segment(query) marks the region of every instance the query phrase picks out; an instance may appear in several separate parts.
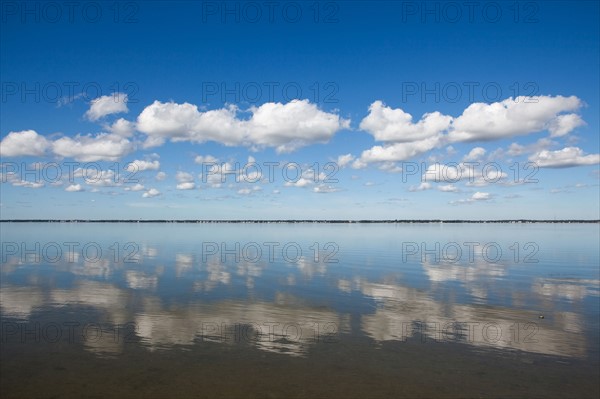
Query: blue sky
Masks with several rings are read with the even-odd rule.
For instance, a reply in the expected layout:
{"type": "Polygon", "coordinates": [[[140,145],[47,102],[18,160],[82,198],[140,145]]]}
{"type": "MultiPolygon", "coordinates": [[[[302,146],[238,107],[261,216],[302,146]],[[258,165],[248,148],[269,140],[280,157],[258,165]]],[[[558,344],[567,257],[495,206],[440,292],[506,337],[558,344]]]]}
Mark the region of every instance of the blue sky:
{"type": "Polygon", "coordinates": [[[328,2],[191,2],[2,2],[0,44],[2,93],[0,115],[2,171],[1,218],[33,218],[322,219],[499,218],[599,218],[599,2],[487,2],[372,2],[350,1],[328,2]]]}

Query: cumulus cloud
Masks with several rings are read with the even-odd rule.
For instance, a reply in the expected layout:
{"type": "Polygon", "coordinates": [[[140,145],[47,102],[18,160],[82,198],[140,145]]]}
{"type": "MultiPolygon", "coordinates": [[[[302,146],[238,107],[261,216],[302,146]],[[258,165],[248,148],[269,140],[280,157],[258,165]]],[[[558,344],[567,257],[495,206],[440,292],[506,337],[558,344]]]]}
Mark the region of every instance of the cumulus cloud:
{"type": "Polygon", "coordinates": [[[149,170],[158,170],[160,167],[160,162],[157,160],[151,161],[139,160],[135,160],[126,165],[126,170],[132,172],[137,172],[149,170]]]}
{"type": "Polygon", "coordinates": [[[111,125],[105,125],[105,129],[111,133],[123,137],[131,137],[135,130],[135,123],[126,120],[122,118],[120,118],[111,125]]]}
{"type": "MultiPolygon", "coordinates": [[[[580,116],[572,111],[578,111],[584,103],[575,96],[566,97],[560,96],[540,96],[533,98],[525,97],[509,98],[500,102],[490,103],[474,103],[467,107],[461,115],[455,118],[438,112],[426,113],[418,122],[413,122],[412,116],[401,109],[393,109],[378,101],[371,104],[368,115],[361,121],[360,128],[369,133],[377,140],[385,143],[366,150],[351,164],[355,168],[362,168],[372,162],[390,162],[407,160],[449,143],[496,140],[519,135],[525,135],[547,130],[551,137],[563,136],[585,123],[580,116]]],[[[486,153],[482,147],[477,147],[464,157],[466,162],[480,158],[486,153]]]]}
{"type": "Polygon", "coordinates": [[[489,169],[484,171],[482,170],[476,172],[474,178],[470,178],[465,184],[470,187],[481,187],[486,186],[492,184],[499,183],[505,185],[512,185],[523,184],[523,180],[515,181],[517,180],[511,181],[507,178],[508,174],[499,170],[489,169]]]}
{"type": "Polygon", "coordinates": [[[567,147],[560,150],[553,151],[545,150],[538,152],[529,157],[529,160],[536,163],[539,167],[560,168],[589,165],[596,165],[600,163],[600,154],[593,154],[585,155],[582,149],[575,147],[567,147]]]}
{"type": "MultiPolygon", "coordinates": [[[[226,182],[227,176],[232,175],[239,179],[242,171],[236,168],[236,166],[228,162],[222,162],[220,163],[212,164],[211,166],[198,175],[202,182],[207,183],[210,187],[214,188],[218,188],[222,186],[222,184],[226,182]]],[[[250,174],[243,176],[249,179],[252,174],[248,173],[250,174]]]]}
{"type": "MultiPolygon", "coordinates": [[[[517,143],[511,143],[506,153],[511,156],[517,156],[529,153],[535,153],[549,148],[558,143],[548,138],[541,138],[534,143],[526,145],[522,145],[517,143]]],[[[501,148],[499,152],[500,155],[504,152],[501,148]]]]}
{"type": "Polygon", "coordinates": [[[491,200],[493,198],[491,194],[486,192],[475,192],[470,198],[458,200],[456,201],[450,201],[450,204],[456,205],[465,204],[471,204],[477,202],[483,202],[491,200]]]}
{"type": "Polygon", "coordinates": [[[366,163],[390,161],[391,162],[407,160],[431,150],[441,144],[441,136],[434,136],[426,139],[412,142],[402,143],[398,143],[382,146],[375,146],[370,149],[363,151],[360,158],[360,163],[354,163],[358,166],[366,163]]]}
{"type": "Polygon", "coordinates": [[[421,181],[444,182],[451,184],[437,188],[441,191],[451,191],[458,192],[452,184],[461,181],[466,181],[466,185],[475,187],[484,186],[495,183],[506,183],[507,173],[503,172],[498,164],[491,163],[481,164],[477,162],[470,161],[458,163],[444,164],[437,163],[429,165],[421,177],[421,181]]]}
{"type": "Polygon", "coordinates": [[[72,184],[65,188],[65,191],[70,192],[79,192],[84,191],[84,188],[79,184],[72,184]]]}
{"type": "Polygon", "coordinates": [[[44,137],[33,130],[24,130],[26,131],[15,132],[11,132],[1,140],[0,145],[0,156],[5,157],[28,156],[38,156],[43,155],[50,146],[50,142],[44,137]]]}
{"type": "Polygon", "coordinates": [[[341,118],[337,115],[319,110],[315,104],[311,104],[308,100],[295,100],[286,104],[276,103],[267,103],[257,108],[252,108],[253,115],[248,124],[249,139],[252,144],[260,146],[275,147],[278,152],[290,152],[307,145],[314,143],[324,143],[331,139],[336,132],[344,128],[348,128],[350,121],[341,118]]]}
{"type": "Polygon", "coordinates": [[[355,158],[351,153],[343,155],[338,156],[337,161],[337,165],[341,168],[346,166],[350,164],[355,158]]]}
{"type": "Polygon", "coordinates": [[[110,95],[102,96],[91,101],[90,108],[84,115],[91,121],[95,121],[107,115],[124,112],[128,112],[127,104],[128,98],[127,94],[115,92],[110,95]]]}
{"type": "Polygon", "coordinates": [[[155,178],[157,181],[161,181],[165,180],[167,176],[166,173],[161,171],[156,174],[155,178]]]}
{"type": "Polygon", "coordinates": [[[413,192],[422,191],[428,190],[432,188],[432,186],[430,183],[426,182],[422,182],[417,186],[413,186],[409,187],[409,191],[413,192]]]}
{"type": "Polygon", "coordinates": [[[314,183],[314,181],[308,178],[302,177],[295,181],[287,181],[284,186],[293,187],[306,187],[314,183]]]}
{"type": "Polygon", "coordinates": [[[523,97],[511,98],[498,102],[489,104],[485,103],[472,103],[458,118],[454,119],[452,131],[448,134],[451,142],[470,141],[486,141],[533,133],[548,129],[554,129],[564,135],[578,126],[571,117],[566,120],[558,114],[578,110],[583,105],[580,99],[574,96],[567,97],[559,96],[541,96],[533,98],[523,97]]]}
{"type": "MultiPolygon", "coordinates": [[[[317,174],[314,169],[307,169],[302,172],[302,174],[299,179],[294,181],[290,180],[286,181],[285,186],[290,187],[297,187],[304,188],[317,184],[315,183],[325,182],[328,180],[328,176],[323,172],[317,174]]],[[[321,184],[322,188],[326,189],[324,185],[321,184]]]]}
{"type": "Polygon", "coordinates": [[[459,164],[445,164],[435,163],[428,166],[422,176],[422,180],[426,181],[443,182],[456,182],[464,178],[463,173],[464,171],[471,172],[471,176],[472,174],[473,168],[469,168],[468,171],[459,164]]]}
{"type": "Polygon", "coordinates": [[[186,172],[180,171],[179,170],[176,174],[176,179],[178,183],[176,187],[179,190],[191,190],[195,188],[194,177],[192,174],[186,172]]]}
{"type": "Polygon", "coordinates": [[[485,201],[491,199],[491,197],[490,193],[484,192],[477,192],[473,194],[471,198],[476,201],[485,201]]]}
{"type": "Polygon", "coordinates": [[[424,114],[421,120],[415,123],[412,122],[412,116],[401,109],[393,109],[387,106],[381,101],[376,101],[369,106],[369,114],[360,122],[360,129],[369,132],[377,141],[392,142],[411,142],[424,139],[438,134],[447,129],[452,121],[452,117],[444,115],[438,112],[428,113],[424,114]]]}
{"type": "Polygon", "coordinates": [[[176,185],[176,189],[179,190],[190,190],[194,189],[196,185],[195,184],[194,182],[184,182],[176,185]]]}
{"type": "Polygon", "coordinates": [[[439,186],[437,188],[438,190],[444,192],[455,192],[453,193],[459,192],[459,188],[452,184],[447,184],[449,185],[445,185],[439,186]]]}
{"type": "Polygon", "coordinates": [[[379,165],[378,169],[391,173],[398,173],[402,172],[402,168],[399,166],[394,162],[391,162],[387,161],[389,162],[384,162],[379,165]]]}
{"type": "Polygon", "coordinates": [[[238,190],[237,193],[241,195],[249,195],[255,192],[263,190],[262,189],[262,188],[258,186],[254,186],[251,188],[243,188],[238,190]]]}
{"type": "Polygon", "coordinates": [[[359,158],[355,159],[351,166],[354,169],[362,169],[367,167],[368,166],[367,162],[364,161],[359,158]]]}
{"type": "Polygon", "coordinates": [[[580,126],[585,125],[585,122],[581,119],[580,115],[571,113],[573,114],[560,115],[550,122],[548,129],[551,134],[551,137],[556,137],[563,136],[567,134],[576,128],[580,126]]]}
{"type": "Polygon", "coordinates": [[[215,157],[211,155],[207,155],[203,156],[202,155],[198,155],[194,158],[194,162],[197,164],[201,164],[205,163],[208,164],[217,163],[218,161],[219,160],[215,157]]]}
{"type": "Polygon", "coordinates": [[[194,176],[191,174],[186,172],[180,171],[179,170],[176,174],[176,180],[181,183],[184,182],[190,182],[194,180],[194,176]]]}
{"type": "Polygon", "coordinates": [[[474,147],[468,154],[464,156],[463,160],[466,161],[476,161],[480,159],[485,155],[486,151],[484,148],[480,147],[474,147]]]}
{"type": "Polygon", "coordinates": [[[313,188],[313,192],[318,193],[324,194],[337,192],[340,191],[340,188],[335,187],[331,185],[321,184],[319,184],[313,188]]]}
{"type": "Polygon", "coordinates": [[[158,190],[154,188],[150,188],[150,189],[142,194],[142,197],[145,198],[150,198],[155,197],[161,195],[161,192],[158,190]]]}
{"type": "Polygon", "coordinates": [[[78,168],[73,171],[72,178],[83,178],[88,185],[95,186],[109,187],[116,186],[120,186],[122,183],[122,179],[112,170],[103,170],[95,168],[78,168]]]}
{"type": "Polygon", "coordinates": [[[145,147],[160,145],[166,141],[188,141],[198,143],[213,141],[229,146],[242,145],[257,149],[264,147],[274,147],[278,153],[286,153],[314,143],[325,143],[338,131],[349,126],[349,121],[339,117],[339,115],[322,111],[315,105],[306,100],[294,100],[288,103],[266,103],[258,107],[251,107],[248,111],[253,115],[248,119],[238,118],[239,109],[235,106],[202,112],[195,105],[187,103],[179,104],[173,102],[165,103],[156,101],[142,111],[137,120],[137,129],[148,136],[145,147]]]}
{"type": "Polygon", "coordinates": [[[103,160],[116,161],[133,150],[133,144],[127,139],[116,135],[104,133],[101,133],[95,136],[89,135],[78,135],[74,137],[63,137],[52,142],[52,149],[55,154],[64,157],[71,157],[78,161],[91,162],[103,160]]]}
{"type": "Polygon", "coordinates": [[[23,180],[13,180],[11,183],[13,186],[29,188],[35,189],[44,187],[46,185],[42,182],[35,182],[23,180]]]}
{"type": "Polygon", "coordinates": [[[138,183],[133,186],[129,187],[125,187],[124,190],[127,191],[132,191],[134,192],[139,191],[143,191],[145,188],[142,184],[138,183]]]}

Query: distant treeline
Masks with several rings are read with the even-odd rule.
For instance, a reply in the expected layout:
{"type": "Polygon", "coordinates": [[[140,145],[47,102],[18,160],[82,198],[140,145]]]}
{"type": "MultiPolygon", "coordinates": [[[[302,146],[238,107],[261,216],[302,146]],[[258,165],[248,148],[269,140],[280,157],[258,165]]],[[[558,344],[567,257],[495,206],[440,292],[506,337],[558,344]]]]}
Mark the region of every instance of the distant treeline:
{"type": "Polygon", "coordinates": [[[128,220],[120,219],[107,219],[97,220],[75,219],[64,219],[60,220],[48,219],[11,219],[7,220],[0,220],[0,222],[13,223],[328,223],[337,224],[366,223],[392,223],[405,224],[428,223],[530,223],[600,223],[600,220],[541,220],[519,219],[493,220],[463,220],[459,219],[453,220],[429,219],[407,219],[385,220],[283,220],[166,220],[162,219],[148,220],[138,220],[132,219],[128,220]]]}

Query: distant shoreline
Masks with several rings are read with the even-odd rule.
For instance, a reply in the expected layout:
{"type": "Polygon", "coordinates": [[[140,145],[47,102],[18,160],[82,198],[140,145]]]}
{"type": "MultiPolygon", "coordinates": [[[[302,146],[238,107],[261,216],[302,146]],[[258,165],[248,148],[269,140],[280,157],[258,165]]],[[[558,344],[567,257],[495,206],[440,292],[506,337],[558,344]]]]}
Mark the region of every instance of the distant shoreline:
{"type": "Polygon", "coordinates": [[[452,224],[499,223],[547,223],[571,224],[578,223],[600,223],[600,220],[540,220],[518,219],[494,220],[448,220],[436,219],[374,220],[241,220],[163,220],[159,219],[153,220],[124,220],[118,219],[112,220],[108,219],[96,220],[74,219],[10,219],[6,220],[0,220],[0,223],[194,223],[211,224],[226,223],[233,224],[237,223],[276,224],[316,223],[327,224],[421,224],[444,223],[452,224]]]}

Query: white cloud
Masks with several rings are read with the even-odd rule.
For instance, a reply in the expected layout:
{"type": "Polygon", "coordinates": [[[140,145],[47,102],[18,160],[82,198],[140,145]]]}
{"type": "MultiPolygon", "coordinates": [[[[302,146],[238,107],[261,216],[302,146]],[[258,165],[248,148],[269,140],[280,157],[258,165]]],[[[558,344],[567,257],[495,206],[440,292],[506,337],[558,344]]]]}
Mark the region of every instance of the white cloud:
{"type": "Polygon", "coordinates": [[[409,191],[413,192],[422,191],[428,190],[432,188],[432,186],[430,183],[426,182],[422,182],[417,186],[413,186],[409,187],[409,191]]]}
{"type": "Polygon", "coordinates": [[[423,140],[404,143],[399,143],[383,146],[375,146],[370,149],[363,151],[361,155],[359,164],[354,163],[361,166],[368,163],[377,162],[389,161],[393,162],[398,161],[404,161],[431,150],[441,144],[441,136],[434,136],[423,140]]]}
{"type": "MultiPolygon", "coordinates": [[[[517,156],[522,155],[528,153],[533,153],[548,149],[557,143],[548,138],[541,138],[534,143],[526,145],[521,145],[517,143],[511,143],[511,144],[506,152],[509,156],[517,156]]],[[[502,155],[504,152],[504,150],[500,149],[497,155],[502,155]]]]}
{"type": "Polygon", "coordinates": [[[412,116],[401,109],[393,109],[387,106],[381,101],[374,101],[369,108],[369,114],[360,122],[360,129],[368,132],[373,135],[375,139],[379,141],[396,142],[411,142],[424,139],[438,134],[448,129],[453,118],[437,112],[429,113],[424,114],[421,120],[416,123],[412,123],[412,116]]]}
{"type": "Polygon", "coordinates": [[[139,160],[135,160],[126,165],[126,170],[132,172],[139,172],[149,170],[158,170],[160,167],[160,162],[157,160],[151,161],[139,160]]]}
{"type": "MultiPolygon", "coordinates": [[[[199,112],[197,106],[188,103],[178,104],[173,102],[163,103],[159,101],[154,101],[151,105],[147,106],[140,114],[137,119],[137,129],[142,132],[147,134],[150,138],[162,143],[167,139],[174,141],[194,141],[201,142],[218,138],[220,130],[231,129],[231,124],[234,120],[235,111],[231,109],[222,109],[203,113],[199,112]],[[204,131],[199,134],[202,127],[204,131]]],[[[230,144],[234,142],[240,140],[234,140],[230,144]]]]}
{"type": "Polygon", "coordinates": [[[99,97],[91,101],[90,109],[84,114],[90,121],[95,121],[107,115],[124,112],[128,112],[127,104],[128,98],[127,94],[121,93],[112,93],[114,94],[99,97]]]}
{"type": "Polygon", "coordinates": [[[194,177],[192,174],[186,172],[180,171],[179,170],[176,174],[176,179],[178,183],[176,187],[179,190],[191,190],[195,188],[194,177]]]}
{"type": "Polygon", "coordinates": [[[439,191],[446,192],[455,192],[453,193],[459,192],[459,188],[455,186],[452,184],[447,184],[449,185],[445,185],[439,186],[437,187],[439,191]]]}
{"type": "Polygon", "coordinates": [[[331,185],[319,184],[319,185],[313,188],[313,192],[318,193],[331,193],[340,191],[340,189],[331,185]]]}
{"type": "Polygon", "coordinates": [[[73,171],[72,178],[83,178],[88,185],[97,186],[103,186],[107,187],[114,186],[118,186],[122,184],[122,181],[118,177],[113,170],[102,170],[94,168],[78,168],[73,171]]]}
{"type": "Polygon", "coordinates": [[[284,186],[293,187],[306,187],[314,183],[314,181],[310,179],[303,177],[294,182],[292,181],[287,181],[284,186]]]}
{"type": "Polygon", "coordinates": [[[166,173],[161,171],[156,174],[155,178],[157,181],[161,181],[165,180],[167,176],[166,173]]]}
{"type": "Polygon", "coordinates": [[[65,188],[65,191],[70,192],[79,192],[84,191],[83,187],[79,184],[72,184],[65,188]]]}
{"type": "Polygon", "coordinates": [[[282,153],[291,152],[301,147],[315,143],[324,143],[331,139],[335,133],[344,128],[348,128],[350,121],[342,119],[338,115],[319,110],[315,104],[311,104],[308,100],[294,100],[286,104],[276,103],[266,103],[257,108],[252,108],[253,115],[248,124],[248,138],[253,145],[275,147],[278,152],[282,153]]]}
{"type": "Polygon", "coordinates": [[[44,155],[47,149],[51,149],[54,154],[63,157],[70,157],[79,161],[90,162],[102,160],[115,161],[133,150],[133,144],[126,138],[115,134],[103,133],[95,135],[77,135],[74,137],[62,137],[52,142],[39,134],[32,130],[17,132],[11,132],[4,138],[0,144],[0,156],[6,157],[23,156],[39,156],[44,155]]]}
{"type": "Polygon", "coordinates": [[[338,156],[337,161],[337,165],[341,168],[345,167],[346,166],[352,162],[355,158],[352,154],[348,153],[348,154],[338,156]]]}
{"type": "Polygon", "coordinates": [[[145,189],[145,188],[142,184],[138,183],[133,186],[129,187],[125,187],[124,190],[127,191],[134,191],[132,192],[141,191],[145,189]]]}
{"type": "Polygon", "coordinates": [[[515,184],[519,184],[519,182],[511,182],[507,181],[508,174],[497,169],[487,168],[489,169],[482,169],[478,171],[474,172],[474,178],[472,175],[466,183],[467,186],[474,187],[479,187],[486,186],[493,183],[515,184]]]}
{"type": "Polygon", "coordinates": [[[480,147],[474,147],[468,154],[464,156],[463,160],[466,161],[476,161],[480,159],[485,155],[486,151],[484,148],[480,147]]]}
{"type": "MultiPolygon", "coordinates": [[[[511,98],[491,104],[475,103],[466,108],[460,117],[455,118],[436,112],[426,114],[416,123],[412,123],[412,116],[401,109],[393,109],[384,105],[380,100],[371,104],[368,115],[361,121],[360,128],[371,134],[375,139],[389,144],[375,146],[363,152],[360,157],[353,162],[352,167],[358,169],[366,167],[368,163],[402,161],[412,158],[449,143],[459,142],[496,140],[518,135],[525,135],[548,130],[552,136],[563,136],[584,123],[579,115],[572,113],[584,105],[578,97],[548,96],[542,96],[533,98],[523,97],[511,98]]],[[[485,150],[481,147],[475,147],[464,159],[473,160],[485,155],[485,150]]]]}
{"type": "Polygon", "coordinates": [[[513,142],[509,147],[507,153],[512,156],[518,156],[523,154],[527,152],[527,151],[526,147],[520,144],[513,142]]]}
{"type": "Polygon", "coordinates": [[[194,189],[196,185],[195,184],[194,182],[183,182],[178,184],[177,183],[176,189],[179,190],[190,190],[194,189]]]}
{"type": "Polygon", "coordinates": [[[338,131],[349,126],[349,121],[341,118],[336,114],[324,112],[307,100],[294,100],[288,103],[266,103],[258,107],[252,107],[248,110],[252,115],[250,119],[240,119],[237,115],[239,111],[236,106],[202,112],[195,105],[187,103],[179,104],[173,102],[165,103],[157,101],[145,108],[138,117],[137,129],[149,136],[144,146],[148,147],[163,144],[166,140],[202,143],[208,141],[214,141],[228,146],[243,145],[256,149],[264,147],[274,147],[278,153],[290,152],[307,145],[326,142],[338,131]]]}
{"type": "Polygon", "coordinates": [[[367,163],[358,158],[352,163],[351,167],[354,169],[362,169],[367,167],[368,165],[367,163]]]}
{"type": "Polygon", "coordinates": [[[179,170],[176,174],[176,180],[180,183],[190,182],[194,181],[194,176],[191,174],[186,172],[180,171],[179,170]]]}
{"type": "Polygon", "coordinates": [[[14,186],[30,188],[35,189],[40,188],[45,186],[46,185],[42,182],[34,182],[23,180],[14,180],[10,183],[14,186]]]}
{"type": "Polygon", "coordinates": [[[15,132],[11,132],[1,140],[0,145],[0,156],[5,157],[28,156],[38,156],[43,155],[50,145],[50,142],[45,137],[40,135],[33,130],[24,130],[26,131],[15,132]]]}
{"type": "MultiPolygon", "coordinates": [[[[460,164],[453,165],[449,164],[449,165],[437,163],[429,165],[425,171],[422,176],[422,180],[428,181],[441,182],[456,182],[463,178],[463,173],[464,171],[460,164]]],[[[466,171],[469,172],[473,170],[471,169],[466,171]]]]}
{"type": "MultiPolygon", "coordinates": [[[[197,176],[202,182],[207,183],[210,187],[217,188],[221,187],[223,183],[225,183],[227,179],[227,176],[232,175],[236,176],[236,179],[239,179],[240,170],[236,170],[236,166],[228,162],[222,162],[211,165],[208,169],[203,171],[204,173],[197,176]]],[[[247,177],[250,178],[250,172],[247,177]]]]}
{"type": "Polygon", "coordinates": [[[545,129],[551,129],[564,135],[577,126],[572,117],[566,119],[560,118],[559,113],[575,111],[583,105],[580,99],[574,96],[567,97],[559,96],[541,96],[533,98],[522,97],[512,98],[491,104],[481,103],[474,103],[467,107],[461,116],[453,120],[453,129],[449,134],[450,141],[455,142],[461,141],[494,140],[519,135],[524,135],[541,131],[545,129]]]}
{"type": "Polygon", "coordinates": [[[254,192],[260,191],[263,189],[259,186],[254,186],[250,189],[251,188],[243,188],[238,190],[237,193],[243,195],[248,195],[254,192]]]}
{"type": "Polygon", "coordinates": [[[523,184],[523,181],[507,181],[507,174],[503,172],[493,171],[489,171],[485,177],[482,175],[478,175],[472,180],[470,180],[464,184],[470,187],[480,187],[487,186],[494,183],[500,183],[504,185],[512,185],[523,184]]]}
{"type": "Polygon", "coordinates": [[[122,118],[117,119],[112,125],[106,125],[105,128],[111,133],[123,137],[131,137],[135,130],[135,123],[126,120],[122,118]]]}
{"type": "MultiPolygon", "coordinates": [[[[422,181],[455,183],[461,181],[466,181],[466,186],[484,186],[494,183],[505,182],[508,175],[500,169],[500,166],[493,167],[492,163],[481,164],[477,165],[477,162],[469,161],[470,162],[446,164],[436,163],[428,166],[426,170],[421,177],[422,181]]],[[[450,191],[452,184],[443,187],[450,191]]],[[[447,191],[440,187],[440,191],[447,191]]]]}
{"type": "Polygon", "coordinates": [[[484,192],[475,192],[471,197],[467,199],[463,199],[455,201],[451,201],[448,203],[455,205],[467,204],[471,204],[477,202],[479,202],[488,201],[492,199],[492,195],[490,193],[484,192]]]}
{"type": "Polygon", "coordinates": [[[158,190],[154,188],[150,188],[150,189],[142,194],[142,197],[145,198],[150,198],[155,197],[161,195],[161,192],[158,190]]]}
{"type": "Polygon", "coordinates": [[[585,124],[585,123],[578,114],[570,114],[560,115],[550,122],[548,129],[551,134],[551,137],[556,137],[563,136],[567,134],[576,128],[585,124]]]}
{"type": "Polygon", "coordinates": [[[311,168],[309,168],[302,172],[302,177],[310,180],[314,182],[323,181],[328,179],[328,177],[324,172],[320,172],[317,176],[315,170],[311,168]]]}
{"type": "Polygon", "coordinates": [[[560,168],[569,167],[589,165],[595,165],[600,163],[600,154],[594,154],[584,155],[583,150],[577,147],[568,147],[555,151],[544,150],[534,154],[528,158],[529,160],[536,163],[540,167],[560,168]]]}
{"type": "Polygon", "coordinates": [[[133,150],[133,145],[128,139],[115,135],[105,133],[101,133],[95,136],[89,135],[84,136],[78,135],[73,138],[69,137],[63,137],[53,142],[52,145],[53,152],[57,155],[64,157],[71,157],[78,161],[91,162],[102,160],[116,161],[133,150]]]}
{"type": "Polygon", "coordinates": [[[209,155],[201,156],[203,155],[199,155],[195,157],[194,162],[197,164],[210,164],[217,163],[218,161],[218,159],[211,155],[209,155]]]}
{"type": "Polygon", "coordinates": [[[398,173],[402,172],[402,168],[395,163],[396,162],[391,162],[387,161],[382,163],[378,166],[378,169],[391,173],[398,173]]]}
{"type": "Polygon", "coordinates": [[[471,199],[477,201],[485,201],[491,199],[491,197],[490,193],[484,192],[477,192],[472,195],[471,199]]]}

